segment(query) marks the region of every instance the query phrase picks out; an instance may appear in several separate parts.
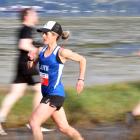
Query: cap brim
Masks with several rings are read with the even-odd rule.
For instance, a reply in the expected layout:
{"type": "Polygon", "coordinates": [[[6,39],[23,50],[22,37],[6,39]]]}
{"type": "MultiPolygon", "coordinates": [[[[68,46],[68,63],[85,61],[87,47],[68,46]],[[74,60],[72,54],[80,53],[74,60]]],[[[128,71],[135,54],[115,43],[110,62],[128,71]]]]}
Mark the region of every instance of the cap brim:
{"type": "Polygon", "coordinates": [[[36,30],[38,31],[36,32],[45,32],[43,33],[48,32],[52,30],[44,28],[40,28],[36,30]]]}

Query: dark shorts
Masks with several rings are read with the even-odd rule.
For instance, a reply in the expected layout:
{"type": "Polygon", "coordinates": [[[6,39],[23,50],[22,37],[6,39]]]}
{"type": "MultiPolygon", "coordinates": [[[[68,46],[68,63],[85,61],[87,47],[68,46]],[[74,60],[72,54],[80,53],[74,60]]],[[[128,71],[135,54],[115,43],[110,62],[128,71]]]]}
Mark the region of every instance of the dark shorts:
{"type": "Polygon", "coordinates": [[[31,68],[29,69],[27,65],[28,64],[24,62],[20,63],[22,62],[18,63],[15,77],[12,83],[27,83],[29,85],[33,85],[39,83],[40,83],[40,78],[39,73],[36,67],[31,68]]]}
{"type": "Polygon", "coordinates": [[[44,97],[43,97],[41,101],[41,103],[46,103],[44,104],[50,103],[51,108],[52,107],[55,107],[57,111],[58,110],[62,107],[62,106],[64,102],[65,98],[61,96],[55,95],[48,95],[44,97]]]}
{"type": "Polygon", "coordinates": [[[34,85],[38,83],[40,83],[40,76],[38,75],[27,75],[17,74],[15,78],[12,83],[16,84],[17,83],[27,83],[29,85],[34,85]]]}

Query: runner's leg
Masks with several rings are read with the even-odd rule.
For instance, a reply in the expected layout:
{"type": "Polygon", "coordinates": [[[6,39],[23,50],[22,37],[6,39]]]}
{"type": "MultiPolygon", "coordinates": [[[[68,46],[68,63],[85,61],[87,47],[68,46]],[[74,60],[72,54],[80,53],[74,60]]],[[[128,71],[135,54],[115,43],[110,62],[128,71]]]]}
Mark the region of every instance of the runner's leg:
{"type": "Polygon", "coordinates": [[[20,84],[12,84],[10,93],[7,94],[2,102],[0,112],[0,117],[5,118],[5,120],[7,116],[13,106],[24,94],[25,88],[26,90],[27,85],[23,83],[18,83],[20,84]]]}
{"type": "Polygon", "coordinates": [[[41,103],[35,110],[32,114],[31,118],[30,119],[30,124],[33,134],[34,140],[43,140],[43,135],[41,131],[41,127],[42,123],[46,121],[52,114],[56,109],[56,108],[50,106],[49,103],[49,101],[47,104],[41,103]]]}
{"type": "Polygon", "coordinates": [[[60,109],[61,110],[56,111],[52,114],[52,118],[56,123],[60,131],[65,134],[72,138],[74,140],[84,140],[78,131],[74,128],[69,125],[66,117],[65,112],[62,106],[60,109]]]}
{"type": "Polygon", "coordinates": [[[1,123],[5,121],[7,117],[7,116],[11,109],[18,99],[20,99],[23,95],[27,85],[25,84],[13,84],[11,85],[11,89],[10,93],[7,94],[2,102],[1,108],[0,111],[0,135],[5,135],[7,134],[2,127],[1,123]]]}

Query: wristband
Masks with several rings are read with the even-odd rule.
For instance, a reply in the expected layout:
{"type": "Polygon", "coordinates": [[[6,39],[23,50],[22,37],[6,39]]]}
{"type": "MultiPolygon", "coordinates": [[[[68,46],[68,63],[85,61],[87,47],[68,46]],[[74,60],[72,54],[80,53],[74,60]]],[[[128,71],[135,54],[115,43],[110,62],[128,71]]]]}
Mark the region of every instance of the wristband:
{"type": "Polygon", "coordinates": [[[84,79],[80,79],[79,77],[78,81],[81,80],[84,82],[84,79]]]}

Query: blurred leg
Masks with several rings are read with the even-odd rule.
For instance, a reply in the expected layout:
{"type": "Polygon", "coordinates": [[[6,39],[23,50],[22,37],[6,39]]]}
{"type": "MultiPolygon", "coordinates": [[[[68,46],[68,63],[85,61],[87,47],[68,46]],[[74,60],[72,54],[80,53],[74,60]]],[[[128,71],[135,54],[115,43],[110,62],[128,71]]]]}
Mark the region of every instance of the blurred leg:
{"type": "Polygon", "coordinates": [[[7,116],[11,109],[18,99],[20,99],[23,95],[26,88],[26,84],[13,84],[11,85],[11,89],[10,93],[7,94],[2,102],[0,113],[0,135],[5,135],[7,134],[2,127],[1,122],[4,122],[6,120],[7,116]]]}
{"type": "Polygon", "coordinates": [[[52,114],[56,109],[57,108],[50,107],[49,103],[45,104],[41,103],[35,110],[32,114],[31,118],[30,119],[30,124],[33,134],[33,136],[34,140],[43,140],[43,135],[41,131],[41,127],[40,127],[42,123],[46,121],[52,114]]]}
{"type": "Polygon", "coordinates": [[[5,118],[5,120],[7,116],[13,106],[16,102],[18,100],[23,96],[25,90],[27,85],[22,83],[23,84],[12,84],[10,93],[7,94],[2,102],[0,112],[0,118],[5,118]]]}
{"type": "Polygon", "coordinates": [[[135,116],[139,116],[140,114],[140,103],[133,109],[132,114],[135,116]]]}
{"type": "Polygon", "coordinates": [[[52,114],[52,118],[56,123],[60,131],[65,134],[72,138],[74,140],[84,140],[78,131],[74,128],[69,125],[66,117],[65,112],[62,106],[61,109],[58,111],[56,111],[52,114]]]}

